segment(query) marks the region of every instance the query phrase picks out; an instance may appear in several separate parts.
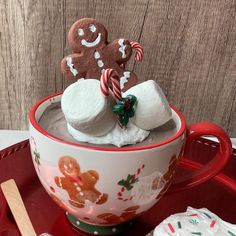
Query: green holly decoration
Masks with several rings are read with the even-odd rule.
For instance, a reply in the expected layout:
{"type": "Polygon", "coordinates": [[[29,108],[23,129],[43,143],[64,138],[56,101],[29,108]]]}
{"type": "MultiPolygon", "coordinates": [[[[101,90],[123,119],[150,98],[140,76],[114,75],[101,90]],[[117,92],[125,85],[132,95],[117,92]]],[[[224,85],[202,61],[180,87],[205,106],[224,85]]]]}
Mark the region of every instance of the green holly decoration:
{"type": "Polygon", "coordinates": [[[40,162],[40,156],[39,151],[38,153],[35,149],[34,153],[34,157],[36,158],[34,158],[36,163],[38,166],[39,168],[40,162]]]}
{"type": "Polygon", "coordinates": [[[137,98],[133,95],[129,95],[124,98],[123,98],[113,107],[112,111],[118,116],[120,124],[125,127],[126,127],[129,121],[129,118],[133,117],[135,113],[134,106],[137,100],[137,98]]]}
{"type": "Polygon", "coordinates": [[[125,187],[127,191],[131,190],[133,188],[133,184],[137,182],[138,182],[138,178],[135,178],[135,175],[131,175],[129,173],[125,181],[124,179],[123,179],[118,182],[118,185],[120,185],[124,187],[124,189],[125,187]]]}

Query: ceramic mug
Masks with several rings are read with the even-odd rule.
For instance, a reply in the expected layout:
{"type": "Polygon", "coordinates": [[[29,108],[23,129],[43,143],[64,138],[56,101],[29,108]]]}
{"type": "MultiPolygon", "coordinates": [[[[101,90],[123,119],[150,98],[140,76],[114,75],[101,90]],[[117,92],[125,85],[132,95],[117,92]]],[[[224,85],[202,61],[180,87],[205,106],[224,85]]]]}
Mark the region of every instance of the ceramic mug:
{"type": "Polygon", "coordinates": [[[39,126],[38,121],[47,107],[53,103],[61,101],[61,94],[56,94],[48,97],[38,102],[30,111],[30,144],[32,157],[35,169],[40,180],[43,186],[54,201],[67,212],[67,217],[75,227],[92,234],[97,234],[108,235],[118,233],[127,228],[132,220],[152,207],[160,199],[170,186],[176,169],[184,153],[185,149],[192,140],[204,135],[208,135],[215,136],[219,141],[220,147],[215,157],[206,165],[170,188],[172,192],[186,189],[202,183],[208,180],[214,176],[223,168],[231,154],[232,150],[232,146],[229,138],[225,132],[217,126],[211,123],[200,123],[192,124],[187,128],[185,119],[181,112],[172,106],[173,119],[176,126],[176,133],[163,142],[153,144],[146,146],[129,146],[121,148],[108,148],[76,144],[65,141],[48,133],[39,126]]]}

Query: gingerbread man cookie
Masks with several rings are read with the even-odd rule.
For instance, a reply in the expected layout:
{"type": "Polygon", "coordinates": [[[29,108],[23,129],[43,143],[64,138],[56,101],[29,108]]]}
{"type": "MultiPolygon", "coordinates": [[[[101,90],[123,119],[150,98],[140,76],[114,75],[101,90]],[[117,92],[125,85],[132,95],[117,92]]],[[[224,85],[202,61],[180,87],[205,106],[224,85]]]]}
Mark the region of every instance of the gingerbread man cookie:
{"type": "Polygon", "coordinates": [[[61,65],[61,69],[64,75],[69,79],[77,80],[81,78],[96,79],[100,80],[102,70],[109,68],[115,69],[117,71],[120,78],[120,83],[122,91],[125,91],[137,83],[137,76],[132,72],[124,68],[125,63],[129,60],[132,54],[132,48],[131,43],[127,40],[121,38],[114,41],[110,43],[107,42],[107,31],[103,25],[94,19],[90,18],[84,18],[75,22],[70,29],[68,35],[68,39],[69,45],[72,50],[72,54],[67,56],[62,60],[61,65]]]}
{"type": "Polygon", "coordinates": [[[57,186],[65,190],[68,194],[70,198],[70,204],[78,208],[83,208],[85,205],[85,201],[88,200],[96,204],[102,204],[106,202],[108,198],[108,194],[99,192],[95,187],[96,184],[99,178],[99,174],[94,170],[89,170],[82,173],[79,165],[75,159],[69,156],[64,156],[60,158],[58,164],[59,168],[64,177],[60,177],[56,176],[54,179],[57,186]]]}
{"type": "Polygon", "coordinates": [[[171,183],[171,181],[176,169],[177,164],[178,166],[179,161],[177,157],[175,156],[177,155],[173,155],[170,160],[169,162],[169,166],[168,170],[163,176],[164,181],[167,182],[165,186],[157,196],[157,197],[155,198],[159,200],[162,197],[169,187],[171,183]]]}

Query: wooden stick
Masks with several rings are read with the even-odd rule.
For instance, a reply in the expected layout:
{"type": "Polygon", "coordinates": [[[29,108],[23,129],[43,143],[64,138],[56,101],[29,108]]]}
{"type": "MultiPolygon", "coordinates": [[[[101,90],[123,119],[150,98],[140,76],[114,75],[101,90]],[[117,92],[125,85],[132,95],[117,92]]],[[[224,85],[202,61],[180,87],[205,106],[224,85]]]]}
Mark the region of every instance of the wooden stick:
{"type": "Polygon", "coordinates": [[[4,195],[13,215],[22,236],[36,236],[36,233],[33,227],[29,217],[19,191],[15,182],[12,178],[2,183],[1,186],[4,195]]]}

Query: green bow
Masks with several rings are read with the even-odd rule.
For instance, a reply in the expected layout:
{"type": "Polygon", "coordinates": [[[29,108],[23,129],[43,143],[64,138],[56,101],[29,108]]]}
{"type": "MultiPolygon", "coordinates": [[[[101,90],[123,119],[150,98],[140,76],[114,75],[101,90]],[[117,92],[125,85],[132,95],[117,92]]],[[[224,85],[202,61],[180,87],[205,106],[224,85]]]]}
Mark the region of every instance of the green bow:
{"type": "Polygon", "coordinates": [[[113,107],[112,111],[118,116],[119,120],[119,121],[121,125],[126,127],[129,121],[129,118],[133,117],[135,113],[134,106],[137,99],[134,95],[129,95],[124,98],[123,98],[113,107]]]}

